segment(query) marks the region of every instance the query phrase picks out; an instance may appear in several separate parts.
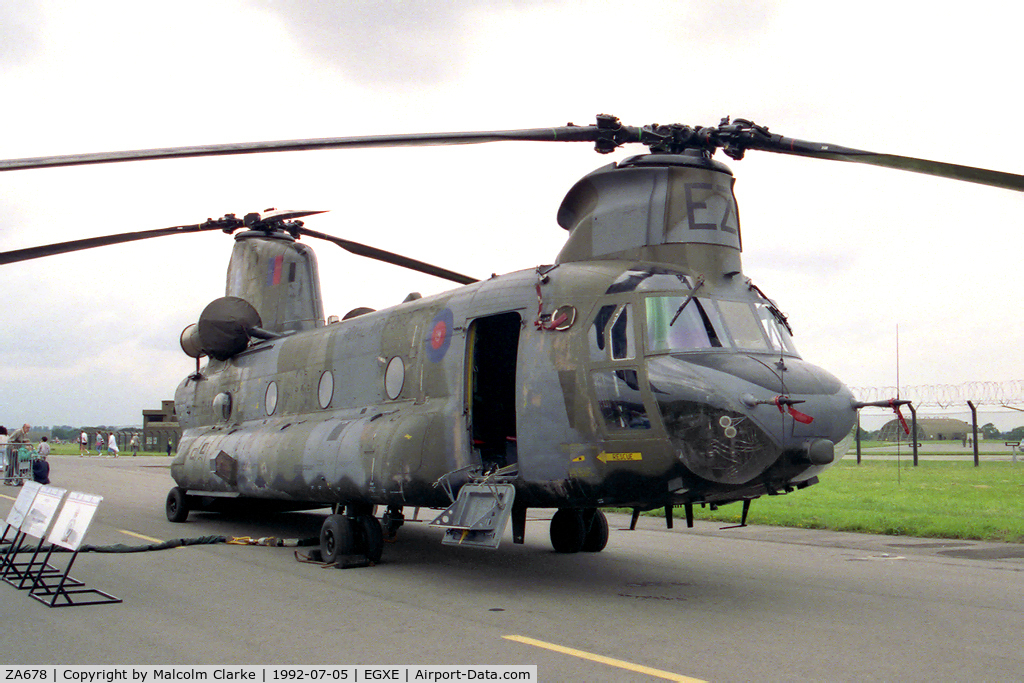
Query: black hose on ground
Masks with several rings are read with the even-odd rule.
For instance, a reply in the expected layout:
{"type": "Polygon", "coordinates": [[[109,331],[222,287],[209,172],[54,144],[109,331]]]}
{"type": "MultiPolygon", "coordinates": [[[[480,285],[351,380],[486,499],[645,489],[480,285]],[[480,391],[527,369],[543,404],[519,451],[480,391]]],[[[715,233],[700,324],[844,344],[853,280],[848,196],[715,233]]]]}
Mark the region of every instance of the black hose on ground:
{"type": "MultiPolygon", "coordinates": [[[[102,546],[90,545],[84,545],[79,548],[79,552],[116,553],[130,553],[156,551],[186,546],[199,545],[227,544],[242,545],[255,545],[275,547],[292,547],[314,545],[319,544],[319,539],[315,538],[303,539],[280,539],[269,537],[255,539],[247,537],[204,536],[203,537],[174,539],[162,542],[133,546],[118,544],[102,546]]],[[[67,549],[59,546],[52,546],[53,552],[71,552],[67,549]]],[[[34,548],[22,545],[18,552],[33,552],[34,548]]],[[[8,552],[10,545],[0,546],[0,555],[8,552]]],[[[51,550],[50,546],[43,546],[39,552],[47,552],[51,550]]]]}

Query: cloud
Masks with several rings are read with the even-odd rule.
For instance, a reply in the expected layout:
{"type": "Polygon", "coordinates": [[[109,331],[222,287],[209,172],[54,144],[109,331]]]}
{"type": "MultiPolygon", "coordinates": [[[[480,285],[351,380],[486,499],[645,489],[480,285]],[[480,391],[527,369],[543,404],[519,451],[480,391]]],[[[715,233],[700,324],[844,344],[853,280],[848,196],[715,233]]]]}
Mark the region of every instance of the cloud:
{"type": "MultiPolygon", "coordinates": [[[[433,85],[456,79],[465,61],[470,30],[470,15],[476,11],[505,8],[508,4],[497,0],[452,0],[447,2],[359,0],[342,3],[295,0],[278,0],[257,4],[278,17],[293,36],[301,49],[322,64],[326,62],[341,70],[354,81],[369,86],[433,85]]],[[[514,5],[518,10],[551,3],[545,0],[527,0],[514,5]]]]}
{"type": "Polygon", "coordinates": [[[723,2],[703,3],[695,3],[684,5],[688,14],[685,22],[695,36],[703,36],[712,35],[729,40],[738,40],[765,34],[771,27],[777,13],[776,3],[753,0],[728,0],[723,2]]]}
{"type": "Polygon", "coordinates": [[[38,7],[32,2],[9,2],[0,4],[0,35],[4,36],[0,43],[0,66],[6,67],[23,65],[29,62],[40,47],[42,18],[38,7]]]}

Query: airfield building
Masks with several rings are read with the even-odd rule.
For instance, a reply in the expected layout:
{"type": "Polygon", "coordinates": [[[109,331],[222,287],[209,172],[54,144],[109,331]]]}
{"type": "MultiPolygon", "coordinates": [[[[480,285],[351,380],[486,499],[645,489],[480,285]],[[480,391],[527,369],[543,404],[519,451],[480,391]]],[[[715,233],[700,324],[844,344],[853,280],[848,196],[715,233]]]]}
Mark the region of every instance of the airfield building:
{"type": "MultiPolygon", "coordinates": [[[[917,418],[917,440],[922,441],[953,440],[962,440],[972,437],[972,428],[970,424],[962,420],[950,418],[917,418]]],[[[879,441],[909,441],[909,436],[904,432],[901,424],[897,418],[886,423],[879,432],[879,441]]],[[[906,419],[908,427],[912,424],[908,415],[906,419]]]]}
{"type": "Polygon", "coordinates": [[[177,419],[173,400],[163,400],[160,409],[143,410],[142,449],[148,451],[166,452],[169,444],[173,453],[180,439],[181,431],[177,419]]]}

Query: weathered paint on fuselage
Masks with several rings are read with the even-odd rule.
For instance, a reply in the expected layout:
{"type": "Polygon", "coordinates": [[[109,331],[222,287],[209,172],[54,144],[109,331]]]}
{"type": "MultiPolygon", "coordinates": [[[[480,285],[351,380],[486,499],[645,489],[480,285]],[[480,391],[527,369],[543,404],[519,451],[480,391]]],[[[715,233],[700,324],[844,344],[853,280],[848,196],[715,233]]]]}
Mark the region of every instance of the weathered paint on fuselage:
{"type": "MultiPolygon", "coordinates": [[[[691,273],[662,264],[599,260],[561,264],[540,276],[536,270],[521,271],[326,326],[259,343],[228,361],[209,361],[199,377],[186,379],[177,389],[176,404],[183,435],[171,473],[185,490],[317,504],[356,503],[443,507],[451,501],[437,482],[443,475],[482,462],[472,431],[472,323],[510,311],[521,317],[515,377],[515,444],[517,503],[535,507],[657,506],[692,502],[726,502],[801,485],[826,467],[808,460],[809,445],[820,439],[836,444],[848,437],[854,418],[849,391],[834,377],[790,354],[759,353],[732,348],[676,353],[650,351],[645,313],[645,298],[657,294],[689,296],[695,280],[691,273]],[[805,401],[799,408],[816,419],[803,425],[774,405],[750,403],[783,395],[805,401]],[[538,321],[538,304],[545,315],[570,305],[577,315],[569,329],[557,330],[549,317],[538,321]]],[[[706,285],[699,293],[745,303],[759,300],[742,277],[706,285]]],[[[456,488],[468,475],[453,476],[456,488]]]]}

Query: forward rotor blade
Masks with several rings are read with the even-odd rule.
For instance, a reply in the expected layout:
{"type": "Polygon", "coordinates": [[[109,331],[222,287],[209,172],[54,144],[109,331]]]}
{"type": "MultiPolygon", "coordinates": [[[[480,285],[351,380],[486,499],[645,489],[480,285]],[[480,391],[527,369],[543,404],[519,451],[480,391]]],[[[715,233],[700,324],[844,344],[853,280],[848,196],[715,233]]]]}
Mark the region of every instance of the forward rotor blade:
{"type": "Polygon", "coordinates": [[[1020,191],[1024,191],[1024,176],[1015,174],[918,158],[872,152],[823,143],[795,139],[769,133],[768,129],[740,119],[730,122],[726,119],[718,127],[706,128],[677,125],[635,127],[621,125],[616,117],[600,114],[596,125],[495,131],[430,133],[304,139],[262,142],[237,143],[0,160],[0,171],[111,163],[129,161],[186,158],[327,149],[405,147],[472,144],[507,141],[572,142],[591,141],[598,152],[608,153],[623,144],[639,142],[660,153],[678,153],[688,149],[702,149],[709,153],[722,146],[731,157],[741,158],[745,150],[753,149],[791,155],[867,164],[1020,191]]]}
{"type": "Polygon", "coordinates": [[[4,252],[0,252],[0,266],[12,263],[82,250],[157,237],[219,229],[224,227],[212,221],[201,224],[187,225],[144,231],[117,234],[71,241],[21,249],[4,252]]]}
{"type": "Polygon", "coordinates": [[[597,126],[569,126],[565,127],[499,131],[434,133],[303,139],[279,141],[206,145],[29,158],[0,161],[0,171],[25,170],[29,169],[123,162],[129,161],[201,157],[326,149],[357,148],[406,147],[469,144],[503,141],[557,141],[564,142],[597,140],[597,126]]]}
{"type": "Polygon", "coordinates": [[[773,135],[770,140],[755,137],[743,146],[749,149],[757,149],[791,155],[873,165],[991,186],[1017,191],[1024,191],[1024,175],[1003,172],[918,158],[872,152],[823,143],[805,141],[773,135]]]}
{"type": "Polygon", "coordinates": [[[477,279],[417,260],[363,244],[343,239],[327,234],[301,227],[298,231],[304,235],[321,239],[331,242],[354,254],[388,263],[461,284],[471,284],[479,281],[477,279]]]}

